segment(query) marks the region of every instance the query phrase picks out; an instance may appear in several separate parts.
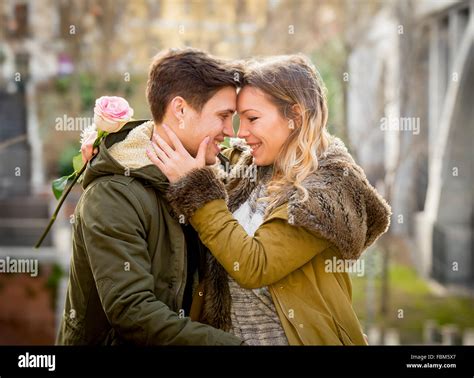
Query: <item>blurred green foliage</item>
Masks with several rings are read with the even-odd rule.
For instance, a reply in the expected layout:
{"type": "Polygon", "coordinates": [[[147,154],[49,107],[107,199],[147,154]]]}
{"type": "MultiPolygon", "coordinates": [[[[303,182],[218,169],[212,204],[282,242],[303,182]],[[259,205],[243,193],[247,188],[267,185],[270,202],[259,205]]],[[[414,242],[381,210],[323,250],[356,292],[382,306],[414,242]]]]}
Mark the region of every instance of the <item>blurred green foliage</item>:
{"type": "Polygon", "coordinates": [[[74,144],[70,144],[65,147],[62,151],[59,157],[58,168],[58,174],[60,177],[70,175],[74,171],[72,161],[74,157],[79,153],[79,148],[78,143],[74,144]]]}
{"type": "MultiPolygon", "coordinates": [[[[389,270],[390,293],[389,304],[389,315],[385,322],[387,327],[399,330],[401,344],[422,344],[423,330],[424,324],[428,319],[432,319],[440,326],[450,324],[455,324],[461,329],[474,327],[474,302],[472,298],[458,295],[436,295],[430,288],[426,280],[419,276],[413,267],[396,263],[392,263],[389,270]],[[399,310],[403,310],[403,317],[399,318],[399,310]]],[[[367,317],[367,274],[361,277],[351,276],[353,285],[353,302],[355,310],[363,326],[367,317]]],[[[377,298],[376,302],[380,304],[381,280],[378,274],[375,279],[375,291],[377,298]]],[[[378,313],[380,308],[376,307],[375,325],[380,325],[383,320],[378,313]]]]}
{"type": "MultiPolygon", "coordinates": [[[[135,92],[135,86],[134,81],[125,82],[121,77],[111,78],[105,81],[102,89],[98,87],[98,79],[97,74],[86,72],[84,73],[80,73],[78,77],[79,92],[81,107],[81,111],[90,112],[94,106],[96,98],[105,95],[116,95],[129,99],[135,92]]],[[[76,93],[72,93],[74,76],[72,75],[57,77],[54,81],[54,88],[59,94],[64,95],[76,96],[76,93]]]]}
{"type": "Polygon", "coordinates": [[[81,74],[79,84],[80,82],[81,111],[90,111],[94,106],[96,98],[95,89],[95,82],[96,78],[92,75],[88,74],[81,74]]]}
{"type": "Polygon", "coordinates": [[[61,94],[65,94],[68,92],[71,85],[71,80],[70,76],[59,76],[54,82],[56,91],[60,93],[61,94]]]}
{"type": "Polygon", "coordinates": [[[50,292],[51,301],[50,302],[52,311],[55,311],[55,303],[61,278],[66,275],[62,268],[58,263],[54,263],[50,274],[45,285],[50,292]]]}
{"type": "Polygon", "coordinates": [[[344,106],[344,91],[342,79],[343,73],[340,68],[343,67],[346,56],[341,37],[333,38],[328,41],[312,54],[312,60],[319,72],[327,89],[327,98],[329,111],[328,124],[328,129],[330,133],[344,138],[345,132],[344,115],[345,111],[344,106]]]}

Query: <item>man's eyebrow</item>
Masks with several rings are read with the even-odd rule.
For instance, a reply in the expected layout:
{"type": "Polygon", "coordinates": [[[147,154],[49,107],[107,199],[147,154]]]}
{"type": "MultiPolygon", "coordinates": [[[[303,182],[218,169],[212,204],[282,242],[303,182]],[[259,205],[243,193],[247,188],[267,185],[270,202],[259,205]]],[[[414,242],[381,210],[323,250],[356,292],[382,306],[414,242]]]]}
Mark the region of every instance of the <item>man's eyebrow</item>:
{"type": "Polygon", "coordinates": [[[233,114],[235,111],[235,109],[225,109],[227,110],[218,111],[218,114],[224,114],[229,113],[233,114]]]}

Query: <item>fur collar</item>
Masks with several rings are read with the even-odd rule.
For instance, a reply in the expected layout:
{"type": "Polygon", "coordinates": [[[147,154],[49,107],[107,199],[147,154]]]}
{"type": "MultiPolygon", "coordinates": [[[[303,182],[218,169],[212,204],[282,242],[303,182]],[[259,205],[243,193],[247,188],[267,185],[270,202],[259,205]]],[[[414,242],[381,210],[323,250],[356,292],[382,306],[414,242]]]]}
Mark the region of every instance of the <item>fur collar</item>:
{"type": "Polygon", "coordinates": [[[315,231],[333,243],[339,250],[343,258],[350,259],[357,259],[367,247],[371,245],[378,237],[387,231],[390,223],[391,209],[387,202],[382,198],[368,181],[364,172],[354,161],[341,140],[337,138],[333,138],[325,157],[320,160],[319,168],[314,173],[304,180],[303,185],[309,192],[309,201],[302,203],[299,194],[294,189],[288,193],[289,199],[288,213],[290,222],[298,226],[302,226],[315,231]]]}

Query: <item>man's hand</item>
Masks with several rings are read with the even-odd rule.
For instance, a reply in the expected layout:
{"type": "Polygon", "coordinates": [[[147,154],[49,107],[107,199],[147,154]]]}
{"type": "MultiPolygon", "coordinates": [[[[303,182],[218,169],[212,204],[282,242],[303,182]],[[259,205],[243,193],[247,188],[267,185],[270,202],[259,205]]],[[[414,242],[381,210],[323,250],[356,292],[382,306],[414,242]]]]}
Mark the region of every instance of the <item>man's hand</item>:
{"type": "Polygon", "coordinates": [[[81,146],[81,152],[82,160],[83,164],[85,164],[95,156],[98,152],[98,148],[94,148],[94,143],[97,137],[97,132],[93,133],[90,133],[87,137],[83,142],[81,146]]]}
{"type": "Polygon", "coordinates": [[[167,126],[163,124],[163,127],[172,144],[172,147],[163,139],[159,135],[155,133],[152,142],[153,151],[147,148],[147,154],[150,159],[167,177],[171,183],[176,181],[187,174],[194,169],[197,169],[205,167],[205,157],[207,146],[209,141],[209,137],[206,137],[200,144],[196,158],[193,158],[184,147],[179,139],[173,131],[167,126]]]}

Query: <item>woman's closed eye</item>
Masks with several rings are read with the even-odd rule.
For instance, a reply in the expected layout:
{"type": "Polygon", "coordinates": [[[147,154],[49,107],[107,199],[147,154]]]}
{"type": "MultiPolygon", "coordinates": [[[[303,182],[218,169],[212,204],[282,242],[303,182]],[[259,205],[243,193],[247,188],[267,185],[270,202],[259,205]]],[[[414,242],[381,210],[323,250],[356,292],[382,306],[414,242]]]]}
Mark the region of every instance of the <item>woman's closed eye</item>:
{"type": "Polygon", "coordinates": [[[248,119],[251,123],[258,119],[260,117],[248,117],[248,119]]]}

